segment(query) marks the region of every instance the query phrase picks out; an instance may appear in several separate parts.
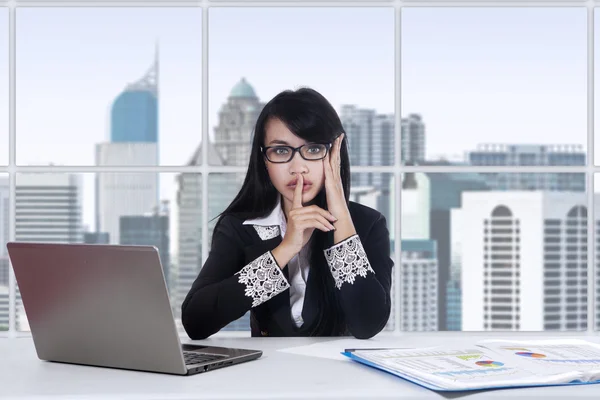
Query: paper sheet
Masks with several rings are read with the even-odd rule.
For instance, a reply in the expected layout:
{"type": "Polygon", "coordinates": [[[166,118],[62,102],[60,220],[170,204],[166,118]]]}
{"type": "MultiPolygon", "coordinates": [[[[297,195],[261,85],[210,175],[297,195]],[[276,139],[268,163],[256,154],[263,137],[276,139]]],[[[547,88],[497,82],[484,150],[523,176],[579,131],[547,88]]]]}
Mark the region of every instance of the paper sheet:
{"type": "Polygon", "coordinates": [[[596,381],[600,376],[600,345],[588,341],[573,339],[560,339],[558,340],[540,340],[526,341],[504,340],[490,340],[480,341],[478,345],[494,351],[504,358],[517,363],[523,368],[535,372],[558,373],[576,370],[589,372],[589,378],[596,381]]]}
{"type": "Polygon", "coordinates": [[[391,338],[375,338],[367,340],[363,340],[350,338],[344,339],[340,339],[308,345],[288,348],[278,350],[278,351],[295,354],[313,357],[338,360],[349,361],[349,359],[341,354],[345,349],[380,348],[406,348],[402,342],[402,338],[391,338]]]}
{"type": "MultiPolygon", "coordinates": [[[[445,349],[441,347],[433,347],[419,349],[376,351],[357,351],[354,355],[382,367],[388,371],[413,380],[417,380],[437,388],[450,389],[469,389],[499,386],[516,386],[521,382],[531,382],[542,383],[554,382],[554,378],[538,376],[528,371],[521,370],[515,365],[497,359],[496,355],[489,353],[482,349],[471,348],[455,349],[445,349]]],[[[575,371],[573,377],[578,376],[575,371]]]]}

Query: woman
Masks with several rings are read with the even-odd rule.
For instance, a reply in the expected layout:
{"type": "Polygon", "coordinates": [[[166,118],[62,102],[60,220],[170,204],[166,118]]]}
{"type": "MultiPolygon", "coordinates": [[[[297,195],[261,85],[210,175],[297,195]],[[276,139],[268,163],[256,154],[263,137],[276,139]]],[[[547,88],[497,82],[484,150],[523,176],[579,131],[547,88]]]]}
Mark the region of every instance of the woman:
{"type": "Polygon", "coordinates": [[[384,216],[377,211],[349,200],[350,188],[350,171],[346,139],[340,119],[331,104],[319,93],[308,88],[281,92],[265,105],[256,122],[248,171],[240,192],[221,215],[214,229],[209,256],[182,305],[182,323],[190,339],[205,339],[251,310],[251,336],[327,336],[352,335],[358,338],[370,338],[382,330],[389,318],[391,307],[390,291],[393,262],[390,258],[389,233],[384,216]]]}

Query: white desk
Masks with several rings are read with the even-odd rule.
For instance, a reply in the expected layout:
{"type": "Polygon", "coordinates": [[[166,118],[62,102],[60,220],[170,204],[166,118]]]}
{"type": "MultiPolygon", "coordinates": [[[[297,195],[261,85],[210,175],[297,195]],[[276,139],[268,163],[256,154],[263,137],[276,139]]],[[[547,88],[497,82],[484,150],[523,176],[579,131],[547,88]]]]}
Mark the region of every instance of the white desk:
{"type": "MultiPolygon", "coordinates": [[[[317,358],[276,351],[280,349],[338,339],[290,338],[213,338],[192,343],[259,349],[265,351],[261,359],[193,376],[178,376],[38,361],[31,338],[0,339],[0,399],[79,399],[83,400],[110,399],[128,400],[135,399],[153,400],[158,399],[440,399],[448,398],[490,399],[537,399],[600,398],[600,384],[596,385],[530,388],[458,393],[437,393],[377,370],[363,366],[350,360],[338,360],[317,358]]],[[[492,336],[463,335],[429,335],[409,334],[397,337],[399,346],[406,347],[464,344],[492,336]]],[[[600,337],[576,336],[600,343],[600,337]]],[[[365,347],[375,347],[373,342],[364,341],[365,347]]],[[[513,337],[514,338],[545,338],[539,336],[513,337]]]]}

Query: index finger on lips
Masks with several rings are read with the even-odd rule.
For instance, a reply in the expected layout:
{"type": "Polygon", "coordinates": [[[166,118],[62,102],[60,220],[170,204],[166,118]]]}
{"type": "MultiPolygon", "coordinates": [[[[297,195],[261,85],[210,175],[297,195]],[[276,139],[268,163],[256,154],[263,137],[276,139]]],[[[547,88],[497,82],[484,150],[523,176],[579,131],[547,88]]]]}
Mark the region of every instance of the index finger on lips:
{"type": "Polygon", "coordinates": [[[303,176],[300,174],[298,178],[294,192],[293,203],[293,208],[301,208],[302,206],[302,202],[303,180],[303,176]]]}

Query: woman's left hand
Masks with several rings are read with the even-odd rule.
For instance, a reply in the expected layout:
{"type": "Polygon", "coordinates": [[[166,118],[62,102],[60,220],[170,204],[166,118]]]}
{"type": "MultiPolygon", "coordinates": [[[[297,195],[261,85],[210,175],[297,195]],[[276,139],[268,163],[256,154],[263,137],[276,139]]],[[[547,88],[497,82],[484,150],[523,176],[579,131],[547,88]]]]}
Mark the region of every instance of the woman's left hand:
{"type": "Polygon", "coordinates": [[[349,215],[349,213],[345,198],[343,185],[341,179],[341,157],[340,155],[341,143],[346,134],[342,133],[334,142],[330,150],[327,154],[323,161],[325,173],[325,183],[328,211],[335,217],[339,219],[349,215]]]}

